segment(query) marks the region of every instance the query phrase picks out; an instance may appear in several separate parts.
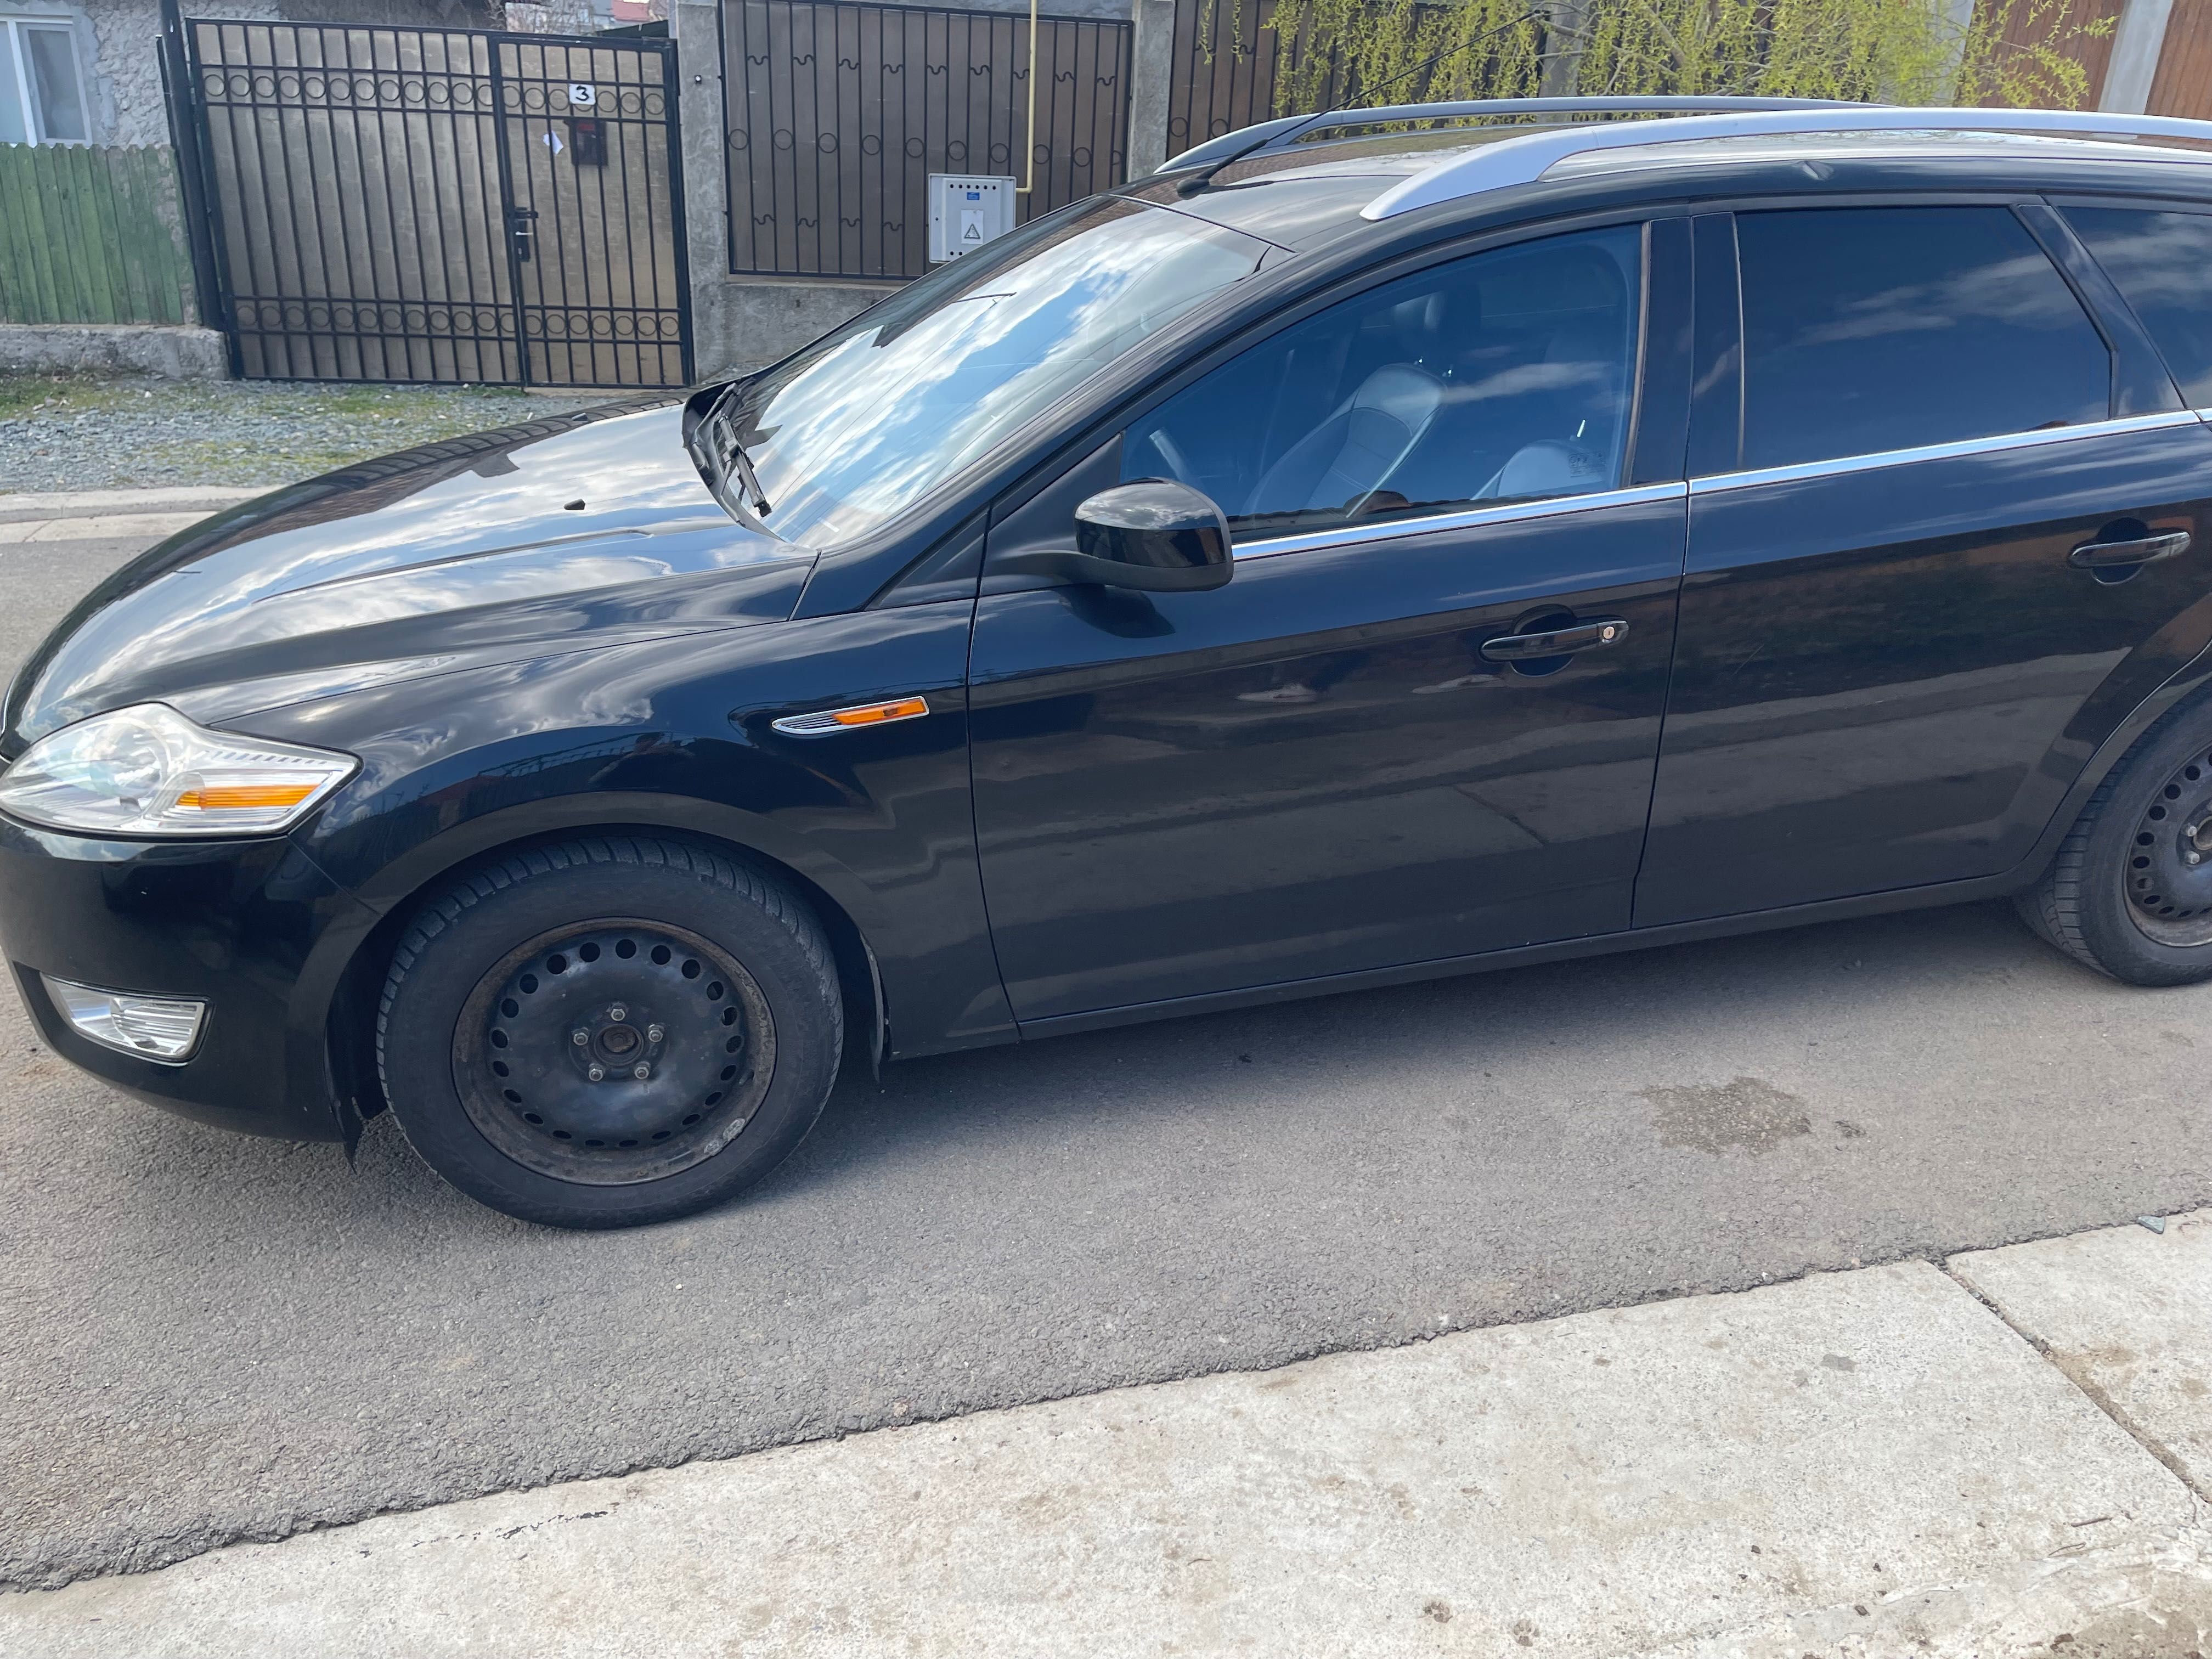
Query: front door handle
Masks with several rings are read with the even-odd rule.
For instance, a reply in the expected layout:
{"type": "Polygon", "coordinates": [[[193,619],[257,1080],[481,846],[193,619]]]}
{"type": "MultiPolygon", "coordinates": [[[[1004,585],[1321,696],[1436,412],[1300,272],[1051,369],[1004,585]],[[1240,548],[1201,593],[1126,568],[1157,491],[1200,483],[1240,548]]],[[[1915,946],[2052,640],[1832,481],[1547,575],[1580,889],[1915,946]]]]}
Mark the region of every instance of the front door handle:
{"type": "Polygon", "coordinates": [[[1492,661],[1511,662],[1559,656],[1621,642],[1628,634],[1628,623],[1621,618],[1604,618],[1578,622],[1549,631],[1504,636],[1485,641],[1480,648],[1481,656],[1492,661]]]}
{"type": "Polygon", "coordinates": [[[2187,551],[2192,544],[2191,532],[2181,530],[2132,539],[2086,544],[2072,550],[2067,562],[2075,568],[2092,569],[2137,565],[2177,556],[2187,551]]]}

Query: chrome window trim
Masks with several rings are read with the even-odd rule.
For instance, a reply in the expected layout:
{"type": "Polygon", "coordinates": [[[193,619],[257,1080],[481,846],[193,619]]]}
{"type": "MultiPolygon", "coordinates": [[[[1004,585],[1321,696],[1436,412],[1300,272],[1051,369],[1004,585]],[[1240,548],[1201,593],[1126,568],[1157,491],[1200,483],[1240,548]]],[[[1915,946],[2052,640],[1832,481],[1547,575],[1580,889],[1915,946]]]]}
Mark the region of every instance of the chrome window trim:
{"type": "Polygon", "coordinates": [[[2195,411],[2180,410],[2107,420],[2074,426],[1948,442],[1769,468],[1701,476],[1690,481],[1692,494],[1702,495],[1844,474],[1880,468],[2075,441],[2119,434],[2186,425],[2200,418],[2195,411]]]}
{"type": "Polygon", "coordinates": [[[1445,531],[1545,518],[1585,511],[1684,498],[1690,486],[1680,480],[1583,495],[1559,496],[1405,519],[1377,520],[1313,532],[1269,538],[1241,545],[1232,544],[1232,556],[1237,561],[1348,545],[1399,539],[1445,531]]]}

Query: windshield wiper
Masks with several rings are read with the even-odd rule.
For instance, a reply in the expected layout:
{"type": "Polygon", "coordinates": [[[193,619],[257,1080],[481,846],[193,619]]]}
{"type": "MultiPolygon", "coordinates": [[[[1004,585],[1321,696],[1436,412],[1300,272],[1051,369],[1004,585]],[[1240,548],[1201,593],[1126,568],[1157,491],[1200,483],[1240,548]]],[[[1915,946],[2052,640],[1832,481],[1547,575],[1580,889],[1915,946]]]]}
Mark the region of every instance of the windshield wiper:
{"type": "Polygon", "coordinates": [[[773,508],[765,495],[751,461],[736,436],[735,422],[726,408],[739,389],[734,383],[718,398],[698,429],[704,447],[703,459],[720,494],[720,479],[733,474],[744,489],[744,498],[757,513],[764,518],[773,508]]]}

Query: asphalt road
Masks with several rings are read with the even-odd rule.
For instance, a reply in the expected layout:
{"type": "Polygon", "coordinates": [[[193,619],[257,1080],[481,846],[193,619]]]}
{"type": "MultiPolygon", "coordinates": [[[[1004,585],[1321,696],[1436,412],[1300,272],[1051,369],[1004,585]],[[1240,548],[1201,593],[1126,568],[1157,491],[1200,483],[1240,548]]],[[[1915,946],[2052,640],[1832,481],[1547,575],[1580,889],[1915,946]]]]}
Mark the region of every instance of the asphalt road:
{"type": "MultiPolygon", "coordinates": [[[[380,1121],[351,1169],[339,1149],[255,1141],[193,1127],[119,1097],[44,1052],[10,998],[0,1019],[0,1583],[43,1584],[489,1491],[737,1453],[766,1444],[1664,1296],[2063,1232],[2212,1203],[2212,1116],[2204,1107],[2212,988],[2149,993],[2110,985],[2058,959],[1996,906],[1848,923],[1115,1031],[848,1074],[809,1146],[747,1200],[719,1213],[623,1235],[565,1235],[513,1224],[445,1188],[380,1121]]],[[[37,543],[0,556],[9,596],[0,644],[19,644],[120,552],[37,543]]]]}

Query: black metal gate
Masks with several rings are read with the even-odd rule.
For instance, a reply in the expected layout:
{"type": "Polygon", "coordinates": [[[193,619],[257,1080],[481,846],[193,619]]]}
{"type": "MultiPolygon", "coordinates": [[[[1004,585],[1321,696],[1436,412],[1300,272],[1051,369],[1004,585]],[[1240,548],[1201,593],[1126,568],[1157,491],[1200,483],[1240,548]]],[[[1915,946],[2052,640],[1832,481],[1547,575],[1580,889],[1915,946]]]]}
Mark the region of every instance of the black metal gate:
{"type": "MultiPolygon", "coordinates": [[[[1175,70],[1170,95],[1167,152],[1170,157],[1214,137],[1275,117],[1278,82],[1307,69],[1308,45],[1297,33],[1285,39],[1274,26],[1275,0],[1258,0],[1247,11],[1228,0],[1176,0],[1173,54],[1175,70]]],[[[1321,95],[1300,105],[1316,110],[1334,108],[1347,94],[1346,77],[1332,52],[1321,95]]],[[[1417,88],[1407,88],[1404,101],[1416,101],[1417,88]]]]}
{"type": "Polygon", "coordinates": [[[685,385],[693,374],[672,42],[177,17],[170,0],[164,48],[180,136],[193,151],[220,309],[238,376],[258,379],[658,387],[685,385]]]}

